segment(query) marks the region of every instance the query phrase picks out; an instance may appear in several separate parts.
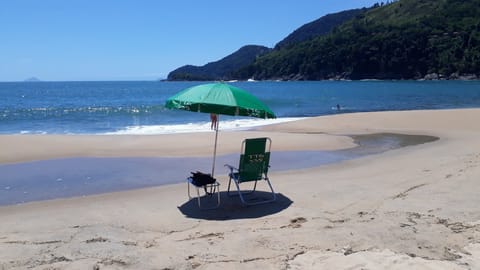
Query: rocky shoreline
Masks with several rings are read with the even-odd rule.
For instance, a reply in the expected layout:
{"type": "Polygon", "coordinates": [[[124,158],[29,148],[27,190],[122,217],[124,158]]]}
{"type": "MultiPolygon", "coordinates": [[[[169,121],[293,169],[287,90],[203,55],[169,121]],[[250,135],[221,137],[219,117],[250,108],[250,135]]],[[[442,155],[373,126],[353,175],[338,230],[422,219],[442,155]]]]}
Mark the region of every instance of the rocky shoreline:
{"type": "Polygon", "coordinates": [[[425,75],[412,78],[401,78],[393,76],[384,76],[365,78],[352,78],[349,73],[345,72],[344,73],[327,76],[321,79],[310,79],[303,75],[299,74],[292,74],[279,78],[272,78],[268,79],[258,78],[252,78],[256,81],[310,81],[319,81],[323,80],[340,81],[346,80],[350,81],[371,80],[410,80],[425,81],[448,80],[471,81],[480,80],[480,74],[464,74],[454,73],[447,75],[436,73],[430,73],[425,75]]]}

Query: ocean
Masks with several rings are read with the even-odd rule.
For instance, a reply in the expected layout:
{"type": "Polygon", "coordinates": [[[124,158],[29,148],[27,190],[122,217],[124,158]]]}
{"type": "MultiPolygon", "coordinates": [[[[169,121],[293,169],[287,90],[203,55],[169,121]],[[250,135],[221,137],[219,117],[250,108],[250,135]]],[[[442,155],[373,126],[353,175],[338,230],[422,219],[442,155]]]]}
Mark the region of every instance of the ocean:
{"type": "MultiPolygon", "coordinates": [[[[186,88],[203,82],[118,81],[111,82],[0,82],[0,134],[153,134],[208,131],[210,129],[209,118],[207,114],[165,109],[164,105],[169,97],[186,88]]],[[[230,83],[253,94],[271,108],[278,118],[273,120],[268,120],[243,117],[220,116],[220,129],[247,129],[255,126],[307,117],[344,113],[377,111],[470,108],[480,107],[480,81],[355,81],[279,82],[267,81],[265,82],[236,82],[230,83]]]]}

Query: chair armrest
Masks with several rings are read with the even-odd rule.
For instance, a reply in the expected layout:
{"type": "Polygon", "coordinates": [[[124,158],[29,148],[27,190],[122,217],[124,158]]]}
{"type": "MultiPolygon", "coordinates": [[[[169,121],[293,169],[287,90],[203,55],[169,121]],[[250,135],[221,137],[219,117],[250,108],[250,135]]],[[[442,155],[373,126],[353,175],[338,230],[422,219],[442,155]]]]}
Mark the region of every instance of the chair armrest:
{"type": "Polygon", "coordinates": [[[233,171],[238,171],[238,168],[235,167],[231,165],[227,164],[224,165],[224,166],[229,168],[231,173],[233,173],[233,171]]]}

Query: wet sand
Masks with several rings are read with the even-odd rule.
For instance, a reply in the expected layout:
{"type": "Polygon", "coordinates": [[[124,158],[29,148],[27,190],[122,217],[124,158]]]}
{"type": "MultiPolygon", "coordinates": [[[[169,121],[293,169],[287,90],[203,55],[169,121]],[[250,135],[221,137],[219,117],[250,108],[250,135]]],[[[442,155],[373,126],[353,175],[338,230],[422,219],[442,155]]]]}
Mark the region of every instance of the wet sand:
{"type": "MultiPolygon", "coordinates": [[[[0,174],[2,178],[0,185],[0,205],[8,205],[43,200],[82,196],[149,187],[184,182],[191,171],[211,172],[212,157],[160,157],[154,158],[126,157],[108,158],[78,157],[7,164],[0,164],[0,174]]],[[[410,146],[436,141],[436,137],[429,136],[380,133],[378,134],[356,135],[351,137],[357,146],[345,149],[325,151],[318,150],[302,151],[272,151],[271,168],[277,172],[310,168],[344,161],[368,155],[377,154],[402,147],[410,146]]],[[[239,154],[217,155],[216,162],[217,174],[223,177],[226,171],[223,167],[224,163],[237,165],[239,154]]]]}

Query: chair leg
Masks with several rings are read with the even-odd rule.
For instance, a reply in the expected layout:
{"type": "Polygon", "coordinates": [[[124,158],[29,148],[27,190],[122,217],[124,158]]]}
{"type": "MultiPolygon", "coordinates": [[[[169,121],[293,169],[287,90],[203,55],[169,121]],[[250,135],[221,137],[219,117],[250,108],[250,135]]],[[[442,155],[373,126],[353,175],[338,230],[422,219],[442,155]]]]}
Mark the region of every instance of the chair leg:
{"type": "Polygon", "coordinates": [[[267,202],[274,201],[276,200],[276,193],[275,193],[270,181],[269,181],[268,177],[264,179],[267,181],[267,182],[270,188],[272,195],[272,199],[269,201],[267,202]]]}
{"type": "MultiPolygon", "coordinates": [[[[237,188],[237,193],[239,194],[234,194],[230,195],[229,192],[230,187],[228,189],[228,192],[229,196],[239,196],[242,203],[242,204],[247,205],[256,205],[268,203],[272,202],[276,200],[276,195],[272,186],[271,183],[268,178],[263,179],[266,181],[270,189],[272,195],[271,199],[259,201],[257,202],[251,202],[244,197],[244,195],[247,195],[255,192],[257,181],[255,181],[254,188],[253,190],[245,192],[241,191],[239,183],[234,178],[233,180],[237,188]]],[[[230,179],[229,184],[229,187],[230,185],[230,183],[232,179],[230,179]]]]}
{"type": "Polygon", "coordinates": [[[237,182],[234,178],[234,182],[237,188],[238,193],[238,197],[239,196],[242,203],[248,205],[247,201],[244,198],[242,193],[243,193],[240,189],[238,181],[237,182]]]}
{"type": "MultiPolygon", "coordinates": [[[[247,194],[254,193],[256,189],[256,186],[258,181],[259,180],[255,181],[253,190],[247,191],[238,191],[243,194],[247,194]]],[[[227,190],[227,195],[230,196],[238,196],[238,194],[230,194],[230,187],[232,179],[230,176],[228,187],[227,190]]],[[[239,187],[238,181],[235,179],[233,179],[237,187],[237,190],[240,190],[239,187]]]]}
{"type": "Polygon", "coordinates": [[[232,179],[232,177],[230,177],[229,180],[227,192],[228,196],[230,193],[230,187],[232,179]]]}
{"type": "Polygon", "coordinates": [[[255,181],[253,190],[252,191],[253,193],[256,189],[257,183],[259,181],[255,181]]]}
{"type": "Polygon", "coordinates": [[[268,182],[267,183],[270,189],[272,195],[271,199],[259,201],[257,202],[245,202],[246,205],[257,205],[264,204],[272,202],[276,200],[276,195],[271,184],[271,183],[268,178],[263,179],[268,182]]]}

